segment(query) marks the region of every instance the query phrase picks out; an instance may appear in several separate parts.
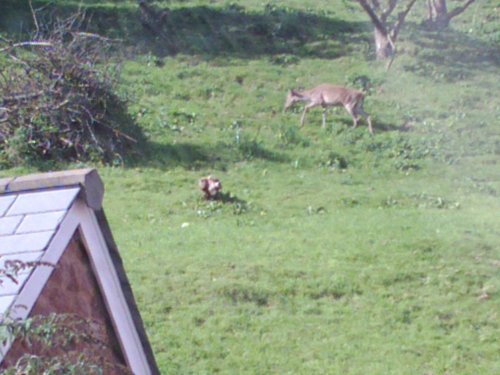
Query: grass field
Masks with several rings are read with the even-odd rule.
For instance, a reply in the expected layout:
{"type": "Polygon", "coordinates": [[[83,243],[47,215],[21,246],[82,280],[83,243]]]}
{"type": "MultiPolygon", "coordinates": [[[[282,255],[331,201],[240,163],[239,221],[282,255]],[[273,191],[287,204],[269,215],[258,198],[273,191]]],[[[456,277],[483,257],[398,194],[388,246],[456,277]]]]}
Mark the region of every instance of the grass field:
{"type": "MultiPolygon", "coordinates": [[[[199,1],[157,2],[171,8],[169,40],[143,36],[134,2],[85,2],[94,14],[95,27],[113,36],[124,35],[130,58],[124,62],[121,90],[130,100],[129,112],[151,141],[121,167],[97,166],[106,184],[105,207],[162,373],[171,374],[500,374],[499,312],[500,308],[500,190],[499,9],[494,1],[479,1],[452,23],[452,29],[439,34],[425,30],[420,23],[425,12],[423,1],[409,17],[398,42],[398,55],[390,71],[374,59],[371,25],[355,2],[314,0],[290,1],[199,1]],[[304,128],[299,128],[300,109],[285,114],[281,113],[288,88],[312,86],[324,82],[367,88],[366,110],[373,116],[375,135],[371,137],[364,123],[352,130],[350,117],[342,110],[329,112],[327,129],[321,129],[321,110],[310,111],[304,128]],[[202,201],[196,180],[210,173],[219,177],[232,203],[202,201]]],[[[2,176],[29,172],[20,168],[0,171],[2,176]]],[[[64,1],[71,9],[77,2],[64,1]]]]}

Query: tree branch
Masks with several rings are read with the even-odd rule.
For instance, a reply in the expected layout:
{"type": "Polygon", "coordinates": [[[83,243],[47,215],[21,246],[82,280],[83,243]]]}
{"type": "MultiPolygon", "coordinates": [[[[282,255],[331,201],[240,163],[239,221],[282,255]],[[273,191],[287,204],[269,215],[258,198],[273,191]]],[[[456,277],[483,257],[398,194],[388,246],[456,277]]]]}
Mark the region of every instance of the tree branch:
{"type": "Polygon", "coordinates": [[[406,9],[398,14],[398,19],[396,23],[392,29],[390,35],[393,43],[394,42],[395,42],[399,33],[400,29],[403,24],[408,13],[409,13],[413,6],[416,2],[416,0],[411,0],[406,9]]]}
{"type": "Polygon", "coordinates": [[[357,0],[358,2],[365,11],[369,16],[376,29],[380,32],[384,34],[387,34],[387,29],[385,25],[379,18],[375,12],[369,4],[368,4],[366,0],[357,0]]]}
{"type": "Polygon", "coordinates": [[[385,22],[395,8],[398,2],[398,0],[389,0],[388,8],[382,12],[381,19],[385,24],[385,22]]]}
{"type": "Polygon", "coordinates": [[[469,0],[461,7],[455,8],[455,9],[448,13],[448,20],[450,20],[455,17],[459,15],[465,11],[468,7],[476,1],[477,0],[469,0]]]}
{"type": "Polygon", "coordinates": [[[43,95],[45,93],[43,90],[38,92],[26,94],[22,94],[10,96],[3,97],[3,103],[4,105],[8,103],[15,102],[20,102],[29,100],[37,98],[43,95]]]}
{"type": "Polygon", "coordinates": [[[33,1],[29,0],[29,5],[33,19],[36,30],[37,36],[40,30],[39,26],[34,9],[33,10],[32,2],[33,1]]]}
{"type": "Polygon", "coordinates": [[[434,10],[432,0],[427,0],[427,4],[428,20],[432,22],[434,17],[434,10]]]}
{"type": "Polygon", "coordinates": [[[102,36],[94,33],[84,32],[71,32],[72,36],[75,37],[83,37],[97,39],[102,40],[106,42],[113,43],[121,43],[125,40],[121,39],[113,39],[102,36]]]}
{"type": "Polygon", "coordinates": [[[0,49],[0,52],[3,52],[13,48],[29,46],[45,46],[49,47],[53,45],[52,44],[51,42],[41,41],[29,41],[27,42],[23,42],[12,44],[7,47],[0,49]]]}
{"type": "Polygon", "coordinates": [[[371,0],[371,1],[373,5],[374,6],[372,6],[374,10],[378,10],[380,8],[380,4],[379,0],[371,0]]]}

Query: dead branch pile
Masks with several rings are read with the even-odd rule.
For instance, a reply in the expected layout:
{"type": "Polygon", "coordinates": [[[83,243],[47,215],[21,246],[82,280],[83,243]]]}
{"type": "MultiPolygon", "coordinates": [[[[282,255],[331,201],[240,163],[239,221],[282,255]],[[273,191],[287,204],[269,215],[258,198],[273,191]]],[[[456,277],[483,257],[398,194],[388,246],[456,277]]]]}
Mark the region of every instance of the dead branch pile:
{"type": "Polygon", "coordinates": [[[121,161],[126,146],[136,142],[123,127],[133,125],[127,114],[126,103],[115,94],[119,68],[119,63],[110,63],[111,50],[115,41],[98,35],[81,31],[85,16],[78,14],[64,20],[55,21],[48,31],[42,31],[35,20],[37,31],[30,41],[18,43],[0,39],[0,161],[16,165],[38,160],[102,161],[108,163],[121,161]]]}

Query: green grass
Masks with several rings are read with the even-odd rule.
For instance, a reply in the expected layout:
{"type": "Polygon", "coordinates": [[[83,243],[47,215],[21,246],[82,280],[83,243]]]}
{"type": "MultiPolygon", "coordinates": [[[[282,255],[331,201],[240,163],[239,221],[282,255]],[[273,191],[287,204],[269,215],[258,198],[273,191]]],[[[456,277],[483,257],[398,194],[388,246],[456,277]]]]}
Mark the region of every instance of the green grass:
{"type": "MultiPolygon", "coordinates": [[[[130,113],[148,136],[150,145],[131,157],[124,168],[98,167],[107,187],[104,204],[162,373],[181,374],[499,374],[498,343],[500,300],[499,152],[498,14],[493,1],[480,2],[452,23],[452,30],[437,36],[418,25],[425,10],[421,4],[402,31],[397,58],[389,73],[373,57],[370,26],[364,13],[342,1],[288,1],[290,2],[220,1],[157,2],[171,7],[176,33],[168,40],[179,49],[175,56],[169,55],[161,40],[141,35],[133,2],[100,4],[96,22],[116,12],[113,35],[127,34],[127,46],[135,45],[143,52],[124,62],[122,92],[130,98],[130,113]],[[350,118],[341,110],[329,114],[327,129],[321,129],[321,111],[311,111],[302,130],[298,126],[300,109],[283,115],[281,111],[288,88],[309,87],[324,81],[357,87],[362,76],[371,83],[365,107],[374,119],[375,137],[370,136],[364,123],[352,131],[350,118]],[[210,173],[222,179],[223,190],[237,199],[227,203],[202,201],[196,180],[210,173]],[[280,34],[280,27],[288,22],[288,30],[280,34]],[[299,15],[307,21],[297,23],[299,15]]],[[[24,173],[26,169],[1,170],[1,176],[24,173]]]]}

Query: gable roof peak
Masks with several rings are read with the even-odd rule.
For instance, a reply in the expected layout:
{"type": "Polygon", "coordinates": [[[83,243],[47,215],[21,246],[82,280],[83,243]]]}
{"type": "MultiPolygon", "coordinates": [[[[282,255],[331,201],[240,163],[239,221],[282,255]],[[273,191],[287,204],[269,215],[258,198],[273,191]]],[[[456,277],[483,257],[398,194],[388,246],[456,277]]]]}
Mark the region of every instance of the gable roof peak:
{"type": "Polygon", "coordinates": [[[89,207],[95,210],[101,210],[104,192],[104,185],[96,169],[90,168],[84,169],[80,169],[43,173],[29,175],[17,177],[0,179],[0,194],[15,193],[52,188],[58,188],[74,186],[81,186],[81,196],[89,207]]]}

